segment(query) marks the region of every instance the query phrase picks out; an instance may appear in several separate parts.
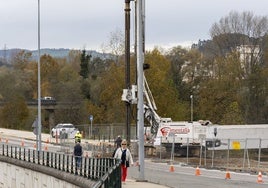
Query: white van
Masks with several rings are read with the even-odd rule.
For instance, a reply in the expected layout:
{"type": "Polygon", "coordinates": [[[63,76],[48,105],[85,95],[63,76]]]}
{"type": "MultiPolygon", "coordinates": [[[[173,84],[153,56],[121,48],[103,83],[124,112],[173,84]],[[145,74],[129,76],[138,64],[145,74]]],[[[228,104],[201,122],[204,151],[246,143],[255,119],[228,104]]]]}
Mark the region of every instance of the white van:
{"type": "MultiPolygon", "coordinates": [[[[67,135],[68,138],[74,138],[75,135],[78,130],[73,124],[69,123],[59,123],[61,124],[57,124],[53,129],[52,127],[51,134],[53,138],[57,136],[59,137],[63,134],[67,135]]],[[[65,135],[64,139],[66,137],[65,135]]]]}

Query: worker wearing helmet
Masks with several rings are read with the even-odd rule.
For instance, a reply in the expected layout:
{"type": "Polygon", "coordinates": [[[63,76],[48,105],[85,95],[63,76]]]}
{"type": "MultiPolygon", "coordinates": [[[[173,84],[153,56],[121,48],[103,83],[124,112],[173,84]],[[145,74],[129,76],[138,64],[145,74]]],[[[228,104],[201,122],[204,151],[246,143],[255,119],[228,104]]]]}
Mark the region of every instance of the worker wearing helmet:
{"type": "Polygon", "coordinates": [[[80,132],[81,131],[77,131],[75,135],[75,143],[79,142],[80,144],[82,136],[80,132]]]}

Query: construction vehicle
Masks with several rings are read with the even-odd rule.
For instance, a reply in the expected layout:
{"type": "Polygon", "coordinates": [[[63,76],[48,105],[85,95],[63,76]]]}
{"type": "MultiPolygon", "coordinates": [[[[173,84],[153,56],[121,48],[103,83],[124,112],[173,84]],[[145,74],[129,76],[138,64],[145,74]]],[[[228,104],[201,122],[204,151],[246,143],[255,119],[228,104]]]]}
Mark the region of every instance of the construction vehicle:
{"type": "MultiPolygon", "coordinates": [[[[143,91],[144,95],[144,115],[145,119],[149,122],[150,126],[148,131],[148,127],[145,127],[145,146],[154,147],[161,144],[161,147],[166,148],[167,152],[171,151],[172,145],[174,143],[175,154],[186,155],[187,145],[189,149],[188,154],[195,153],[196,148],[200,146],[202,139],[206,139],[206,126],[210,123],[209,121],[197,122],[187,122],[185,121],[175,122],[170,118],[163,118],[159,116],[156,112],[157,108],[152,94],[147,82],[147,81],[144,75],[144,87],[143,91]]],[[[137,87],[133,86],[130,90],[124,89],[123,91],[122,100],[135,104],[137,101],[135,92],[137,91],[137,87]]]]}
{"type": "MultiPolygon", "coordinates": [[[[174,152],[178,155],[184,156],[188,155],[189,156],[198,154],[200,150],[200,145],[207,149],[236,149],[237,143],[242,148],[246,146],[252,148],[267,148],[268,142],[268,124],[252,125],[214,125],[209,120],[191,121],[193,122],[181,121],[174,121],[170,118],[162,118],[156,113],[157,109],[154,99],[145,77],[144,78],[144,117],[149,123],[149,130],[146,126],[144,134],[145,134],[146,146],[152,147],[156,147],[160,146],[165,148],[168,153],[174,148],[174,152]],[[254,142],[246,144],[245,139],[255,139],[254,142]],[[262,144],[260,147],[259,145],[260,139],[262,140],[262,144]],[[230,142],[228,144],[228,138],[230,142]]],[[[134,85],[130,90],[124,90],[122,97],[122,100],[135,103],[137,100],[135,96],[137,89],[134,85]]]]}

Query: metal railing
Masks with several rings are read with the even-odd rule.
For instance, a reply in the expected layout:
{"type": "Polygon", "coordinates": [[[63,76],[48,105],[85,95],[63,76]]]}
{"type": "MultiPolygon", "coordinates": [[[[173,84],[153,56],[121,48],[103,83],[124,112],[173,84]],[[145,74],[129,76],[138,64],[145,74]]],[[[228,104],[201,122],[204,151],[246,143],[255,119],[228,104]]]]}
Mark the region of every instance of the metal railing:
{"type": "Polygon", "coordinates": [[[85,157],[81,157],[81,163],[79,167],[77,167],[75,162],[75,158],[72,154],[58,153],[47,151],[39,151],[32,149],[6,144],[1,144],[1,150],[0,155],[4,156],[22,161],[28,162],[51,168],[85,178],[96,182],[93,187],[96,188],[112,188],[116,187],[121,188],[121,172],[120,163],[118,160],[111,158],[99,158],[85,157]]]}
{"type": "MultiPolygon", "coordinates": [[[[175,149],[171,147],[165,148],[162,144],[157,147],[155,151],[155,155],[161,159],[167,159],[171,158],[170,161],[174,162],[174,156],[177,156],[176,160],[179,162],[186,164],[184,165],[201,166],[206,168],[227,169],[237,171],[244,171],[257,172],[262,171],[266,172],[268,168],[268,139],[252,138],[248,138],[244,139],[206,139],[202,140],[200,144],[196,145],[190,144],[190,139],[186,139],[186,143],[183,145],[175,145],[175,142],[169,144],[175,148],[175,149]],[[182,154],[177,151],[184,151],[182,154]]],[[[149,152],[147,150],[146,153],[148,155],[149,152]]]]}

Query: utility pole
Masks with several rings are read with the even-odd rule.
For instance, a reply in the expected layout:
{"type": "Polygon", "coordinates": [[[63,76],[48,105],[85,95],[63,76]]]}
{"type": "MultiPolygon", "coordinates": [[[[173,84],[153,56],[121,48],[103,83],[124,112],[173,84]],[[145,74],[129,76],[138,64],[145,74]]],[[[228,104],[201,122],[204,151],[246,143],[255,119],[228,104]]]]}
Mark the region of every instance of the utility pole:
{"type": "MultiPolygon", "coordinates": [[[[125,81],[126,87],[129,91],[130,87],[131,89],[130,84],[130,10],[131,12],[130,5],[130,1],[132,0],[125,0],[125,68],[126,66],[125,75],[125,81]]],[[[131,104],[130,102],[126,102],[126,139],[128,144],[130,144],[130,138],[131,134],[130,130],[131,118],[131,104]]]]}
{"type": "Polygon", "coordinates": [[[138,80],[137,84],[138,88],[138,99],[137,116],[138,114],[137,120],[138,128],[139,148],[139,162],[140,166],[139,173],[139,177],[138,181],[145,181],[144,170],[144,105],[143,93],[144,85],[144,74],[143,70],[144,60],[144,52],[145,54],[144,45],[144,17],[145,13],[144,8],[144,0],[138,0],[137,3],[137,55],[137,74],[138,80]]]}
{"type": "Polygon", "coordinates": [[[37,122],[38,121],[36,141],[37,142],[36,146],[38,151],[41,152],[42,149],[41,144],[42,146],[41,129],[42,129],[41,122],[41,84],[40,61],[40,0],[38,0],[38,118],[37,122]]]}

